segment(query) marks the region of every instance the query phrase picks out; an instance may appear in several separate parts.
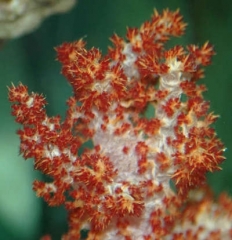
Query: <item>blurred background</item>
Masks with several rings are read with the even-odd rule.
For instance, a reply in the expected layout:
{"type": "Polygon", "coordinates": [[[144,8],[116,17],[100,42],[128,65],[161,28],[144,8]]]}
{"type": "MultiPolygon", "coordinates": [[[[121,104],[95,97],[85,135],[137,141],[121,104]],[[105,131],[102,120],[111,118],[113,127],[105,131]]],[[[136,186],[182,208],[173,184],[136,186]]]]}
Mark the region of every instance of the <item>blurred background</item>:
{"type": "Polygon", "coordinates": [[[64,14],[51,16],[45,20],[39,28],[32,33],[16,39],[7,41],[1,46],[0,57],[0,143],[0,239],[7,240],[34,240],[47,233],[51,233],[54,240],[58,239],[67,229],[65,212],[63,208],[48,208],[41,199],[37,198],[31,188],[32,183],[35,178],[40,177],[38,173],[33,170],[32,160],[24,161],[19,155],[19,140],[15,133],[19,126],[14,123],[7,97],[7,86],[21,82],[29,87],[30,91],[43,93],[49,103],[47,107],[49,115],[59,114],[63,116],[66,110],[65,101],[71,93],[71,89],[64,78],[60,73],[60,64],[55,60],[56,54],[53,48],[66,41],[73,41],[83,37],[88,43],[88,47],[94,46],[99,48],[105,53],[110,43],[109,38],[114,32],[123,37],[127,26],[138,26],[150,17],[155,7],[160,11],[165,8],[174,10],[180,7],[180,11],[188,25],[185,36],[174,40],[175,43],[186,45],[191,43],[202,44],[208,40],[214,45],[217,53],[213,58],[212,65],[206,69],[206,76],[203,82],[207,85],[208,91],[205,95],[211,103],[211,110],[220,116],[215,126],[218,134],[227,148],[225,155],[227,159],[222,165],[223,171],[208,175],[208,180],[216,194],[225,191],[232,195],[232,77],[232,1],[226,0],[220,2],[212,0],[126,0],[109,1],[105,0],[79,0],[78,4],[70,11],[64,14]]]}

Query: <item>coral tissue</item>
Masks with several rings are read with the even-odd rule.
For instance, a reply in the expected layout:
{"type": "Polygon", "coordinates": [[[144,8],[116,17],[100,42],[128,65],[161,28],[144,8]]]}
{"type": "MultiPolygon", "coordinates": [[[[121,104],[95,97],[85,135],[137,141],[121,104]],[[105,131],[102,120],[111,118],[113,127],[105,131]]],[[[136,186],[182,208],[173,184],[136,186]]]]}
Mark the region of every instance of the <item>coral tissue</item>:
{"type": "Polygon", "coordinates": [[[30,32],[31,32],[37,28],[45,18],[53,14],[58,13],[62,13],[67,11],[74,6],[76,0],[0,0],[0,39],[7,39],[19,37],[30,32]]]}
{"type": "Polygon", "coordinates": [[[227,195],[221,195],[219,203],[215,203],[208,189],[204,187],[206,174],[220,169],[219,165],[224,159],[223,154],[224,148],[211,125],[218,117],[209,111],[209,102],[204,100],[203,93],[206,89],[205,85],[198,84],[198,80],[203,77],[203,67],[208,65],[214,52],[212,46],[207,42],[202,46],[190,45],[186,47],[178,46],[166,49],[165,44],[170,37],[183,35],[186,25],[178,11],[164,10],[161,14],[155,10],[151,20],[144,22],[140,28],[128,28],[126,40],[116,35],[111,38],[113,45],[104,57],[97,48],[86,49],[83,39],[72,43],[65,43],[56,48],[57,58],[62,63],[62,72],[73,89],[73,95],[67,101],[68,108],[65,119],[61,121],[59,116],[49,117],[45,110],[46,101],[43,96],[36,93],[28,93],[27,87],[21,84],[9,88],[9,98],[12,103],[12,113],[16,120],[23,128],[17,131],[21,141],[20,150],[25,159],[31,158],[35,159],[35,168],[51,178],[50,182],[35,181],[33,187],[39,197],[43,198],[51,206],[65,205],[68,213],[69,230],[61,239],[81,239],[80,231],[87,228],[89,240],[105,239],[113,240],[194,239],[231,239],[231,221],[232,205],[227,195]],[[91,140],[93,147],[87,148],[80,154],[81,145],[91,140]],[[147,117],[147,109],[154,112],[147,117]]]}

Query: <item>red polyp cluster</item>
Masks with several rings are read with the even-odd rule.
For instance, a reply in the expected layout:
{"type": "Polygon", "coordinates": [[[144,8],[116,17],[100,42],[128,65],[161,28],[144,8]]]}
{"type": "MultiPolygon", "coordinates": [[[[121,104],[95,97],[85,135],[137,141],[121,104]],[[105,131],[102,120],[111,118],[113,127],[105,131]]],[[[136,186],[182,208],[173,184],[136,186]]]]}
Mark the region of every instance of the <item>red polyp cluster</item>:
{"type": "MultiPolygon", "coordinates": [[[[48,117],[44,109],[46,102],[42,96],[34,93],[29,94],[25,85],[12,86],[9,90],[9,99],[12,103],[12,113],[23,128],[17,132],[21,139],[20,150],[24,158],[35,158],[35,168],[51,178],[51,182],[34,181],[35,192],[51,206],[65,205],[68,215],[69,231],[61,238],[65,240],[81,239],[81,230],[88,229],[88,240],[112,239],[116,240],[127,239],[193,239],[194,235],[202,239],[210,239],[202,236],[212,236],[213,231],[206,223],[208,214],[212,214],[214,203],[206,196],[196,200],[190,196],[193,189],[204,186],[206,172],[220,170],[219,164],[224,160],[223,154],[224,148],[211,125],[218,117],[209,112],[209,104],[203,97],[206,86],[197,84],[197,80],[203,77],[203,66],[208,65],[214,52],[212,46],[207,42],[201,47],[191,45],[186,48],[179,46],[165,50],[165,44],[171,36],[183,35],[186,25],[178,11],[165,10],[160,15],[156,10],[150,21],[145,22],[140,28],[128,28],[126,41],[115,34],[111,39],[114,45],[104,57],[97,48],[86,50],[84,40],[63,44],[56,48],[58,60],[62,63],[62,73],[71,85],[74,93],[68,100],[66,117],[62,123],[59,117],[48,117]],[[83,143],[92,140],[93,148],[86,148],[82,154],[78,154],[83,143]],[[147,118],[147,109],[154,113],[147,118]],[[211,206],[204,208],[206,200],[211,206]],[[195,215],[188,214],[196,209],[195,215]],[[170,181],[174,184],[175,190],[171,187],[170,181]]],[[[222,236],[230,236],[231,226],[227,226],[222,236]]],[[[230,216],[222,216],[222,222],[228,220],[230,216]]],[[[198,195],[204,195],[205,190],[200,190],[198,195]]]]}
{"type": "Polygon", "coordinates": [[[95,48],[93,48],[88,51],[84,48],[85,44],[83,40],[78,41],[73,43],[66,43],[56,48],[58,55],[58,59],[63,65],[62,69],[62,73],[66,76],[69,82],[73,88],[74,94],[77,100],[82,102],[82,107],[86,112],[93,107],[95,107],[100,111],[106,112],[111,102],[119,99],[126,95],[126,90],[125,86],[126,82],[126,77],[121,69],[119,64],[110,67],[110,60],[108,57],[102,58],[101,54],[99,50],[95,48]]]}

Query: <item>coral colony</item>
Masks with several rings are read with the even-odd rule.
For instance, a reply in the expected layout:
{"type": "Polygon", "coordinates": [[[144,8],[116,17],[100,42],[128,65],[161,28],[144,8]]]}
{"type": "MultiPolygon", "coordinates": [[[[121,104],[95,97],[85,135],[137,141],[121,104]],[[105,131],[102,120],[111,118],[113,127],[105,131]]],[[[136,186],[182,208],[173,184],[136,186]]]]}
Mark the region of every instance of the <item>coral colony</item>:
{"type": "MultiPolygon", "coordinates": [[[[86,49],[83,39],[72,43],[65,43],[56,48],[58,60],[62,63],[62,73],[73,88],[73,95],[67,101],[68,109],[63,122],[59,116],[51,117],[47,116],[45,109],[46,102],[43,96],[36,93],[28,93],[27,87],[22,84],[9,87],[9,99],[12,103],[12,114],[23,127],[18,132],[21,141],[20,151],[25,159],[34,158],[35,168],[51,178],[51,182],[35,181],[33,187],[38,197],[42,197],[51,206],[65,205],[68,215],[68,232],[62,236],[63,240],[81,239],[80,231],[86,228],[89,240],[102,240],[204,239],[232,239],[232,202],[224,193],[220,196],[218,202],[214,202],[212,195],[205,185],[205,176],[208,171],[212,172],[220,169],[219,165],[224,159],[223,154],[224,148],[211,125],[218,117],[209,112],[209,102],[204,100],[203,93],[206,89],[205,85],[196,84],[199,79],[203,77],[203,67],[209,64],[214,51],[211,45],[207,42],[201,47],[190,45],[186,47],[178,46],[168,49],[164,47],[171,36],[183,35],[186,25],[178,11],[164,10],[161,14],[155,10],[151,20],[144,22],[140,28],[129,28],[126,35],[126,40],[116,35],[111,38],[113,45],[104,57],[97,48],[86,49]],[[85,149],[82,154],[78,154],[81,146],[91,140],[94,147],[85,149]],[[154,110],[154,116],[146,117],[147,108],[154,110]]],[[[47,236],[43,238],[51,239],[47,236]]]]}

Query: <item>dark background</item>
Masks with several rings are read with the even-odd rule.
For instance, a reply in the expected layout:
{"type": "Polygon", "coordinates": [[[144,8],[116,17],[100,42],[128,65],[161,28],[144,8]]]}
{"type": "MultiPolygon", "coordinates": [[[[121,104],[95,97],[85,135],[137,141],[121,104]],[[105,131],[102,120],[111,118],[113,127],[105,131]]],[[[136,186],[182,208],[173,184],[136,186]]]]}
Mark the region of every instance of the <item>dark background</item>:
{"type": "Polygon", "coordinates": [[[206,78],[202,81],[208,86],[208,92],[204,95],[211,103],[211,110],[221,116],[215,125],[218,135],[225,144],[227,149],[225,153],[227,159],[222,165],[223,171],[208,175],[208,180],[217,195],[224,190],[232,196],[232,183],[231,179],[232,171],[232,88],[232,1],[226,0],[221,1],[205,0],[121,0],[114,1],[105,0],[79,0],[78,5],[71,11],[63,15],[58,15],[47,18],[36,31],[20,38],[6,42],[2,47],[0,55],[0,141],[0,239],[9,240],[30,240],[37,239],[45,233],[51,233],[54,239],[60,239],[61,234],[67,230],[64,208],[48,208],[41,199],[37,199],[31,188],[32,180],[41,176],[33,170],[31,159],[25,162],[18,154],[19,141],[15,133],[17,126],[10,114],[10,106],[7,100],[7,88],[12,82],[16,84],[20,82],[29,86],[31,91],[43,93],[46,97],[49,104],[47,108],[50,115],[57,114],[63,115],[66,109],[65,101],[71,93],[71,89],[64,78],[60,74],[60,64],[55,61],[56,54],[53,48],[65,41],[73,41],[85,36],[89,48],[95,46],[105,52],[110,44],[109,37],[115,32],[123,37],[127,26],[138,26],[145,20],[149,19],[155,7],[160,11],[165,8],[173,10],[180,8],[181,13],[188,24],[185,37],[174,39],[173,43],[184,44],[202,44],[208,40],[214,45],[217,55],[213,57],[212,65],[206,69],[206,78]]]}

